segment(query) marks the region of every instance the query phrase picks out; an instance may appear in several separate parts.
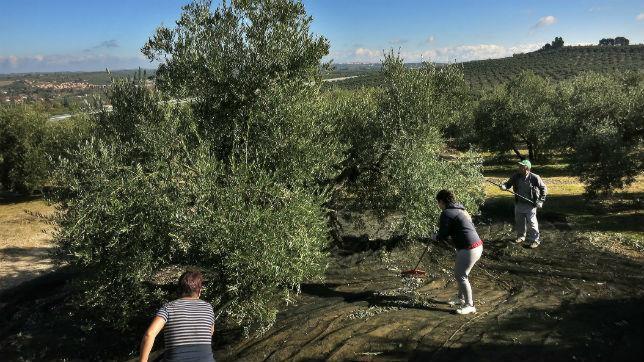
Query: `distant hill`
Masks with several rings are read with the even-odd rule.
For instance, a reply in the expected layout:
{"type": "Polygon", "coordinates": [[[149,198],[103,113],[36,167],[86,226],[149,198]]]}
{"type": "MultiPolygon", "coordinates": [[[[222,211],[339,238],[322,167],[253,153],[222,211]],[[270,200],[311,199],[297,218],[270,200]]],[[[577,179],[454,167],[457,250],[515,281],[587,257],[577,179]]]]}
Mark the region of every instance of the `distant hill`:
{"type": "Polygon", "coordinates": [[[109,74],[105,71],[83,72],[62,72],[24,73],[0,74],[0,86],[16,81],[56,82],[60,83],[65,82],[85,82],[97,85],[105,85],[110,84],[111,78],[120,78],[133,77],[140,72],[145,72],[145,76],[154,76],[156,69],[130,69],[128,70],[114,70],[109,74]]]}
{"type": "MultiPolygon", "coordinates": [[[[627,46],[567,46],[553,50],[543,50],[522,54],[516,54],[510,57],[495,59],[473,61],[460,63],[463,68],[466,80],[476,89],[480,89],[490,87],[508,80],[524,70],[531,70],[540,75],[556,80],[566,79],[585,71],[608,72],[631,70],[644,72],[644,45],[631,45],[627,46]]],[[[350,89],[366,86],[376,86],[380,84],[379,66],[371,66],[370,70],[362,68],[360,73],[354,71],[358,77],[331,83],[327,87],[338,87],[350,89]]],[[[347,73],[337,69],[333,75],[337,77],[343,77],[347,73]]]]}
{"type": "Polygon", "coordinates": [[[466,79],[475,87],[486,87],[507,81],[521,71],[529,69],[542,76],[558,80],[569,78],[585,71],[610,72],[629,70],[644,71],[644,45],[631,45],[627,46],[568,46],[555,50],[544,50],[521,54],[516,54],[511,57],[496,59],[474,61],[462,63],[466,79]]]}

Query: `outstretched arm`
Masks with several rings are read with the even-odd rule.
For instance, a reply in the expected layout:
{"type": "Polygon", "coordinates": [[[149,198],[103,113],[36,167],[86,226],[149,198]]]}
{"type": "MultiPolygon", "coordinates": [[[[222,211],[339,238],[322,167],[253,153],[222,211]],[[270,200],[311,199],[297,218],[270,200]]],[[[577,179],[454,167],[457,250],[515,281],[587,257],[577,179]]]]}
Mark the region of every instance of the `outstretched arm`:
{"type": "Polygon", "coordinates": [[[158,334],[163,328],[166,322],[162,317],[156,316],[148,328],[141,342],[140,349],[140,353],[139,362],[147,362],[154,343],[155,339],[158,334]]]}

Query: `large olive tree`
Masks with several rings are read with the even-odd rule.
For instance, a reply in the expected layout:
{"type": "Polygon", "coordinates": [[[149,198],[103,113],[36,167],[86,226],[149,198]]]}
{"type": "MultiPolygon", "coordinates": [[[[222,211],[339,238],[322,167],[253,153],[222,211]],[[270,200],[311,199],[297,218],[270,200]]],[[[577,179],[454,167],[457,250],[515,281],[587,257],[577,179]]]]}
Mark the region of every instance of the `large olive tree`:
{"type": "Polygon", "coordinates": [[[302,281],[323,275],[328,237],[324,205],[326,198],[325,185],[336,176],[335,166],[343,155],[332,124],[325,122],[318,93],[320,60],[329,48],[325,39],[309,33],[310,20],[299,1],[281,0],[227,1],[212,11],[210,2],[196,2],[186,6],[175,28],[160,28],[144,48],[145,54],[160,61],[156,89],[150,89],[141,81],[121,81],[114,84],[109,93],[114,112],[99,114],[95,138],[61,164],[56,175],[57,186],[54,200],[59,202],[59,254],[70,263],[91,271],[81,285],[83,292],[82,305],[94,308],[111,324],[124,330],[133,325],[129,322],[173,295],[158,284],[159,272],[195,265],[206,272],[205,296],[231,320],[245,327],[272,324],[279,302],[288,301],[302,281]]]}

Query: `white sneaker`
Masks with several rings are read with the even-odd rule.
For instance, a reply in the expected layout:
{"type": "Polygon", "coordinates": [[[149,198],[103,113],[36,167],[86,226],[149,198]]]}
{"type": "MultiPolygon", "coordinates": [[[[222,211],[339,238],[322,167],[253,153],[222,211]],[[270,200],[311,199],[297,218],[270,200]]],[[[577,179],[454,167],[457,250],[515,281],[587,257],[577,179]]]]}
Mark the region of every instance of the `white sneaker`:
{"type": "Polygon", "coordinates": [[[465,300],[457,297],[455,297],[448,301],[449,306],[452,307],[461,307],[465,305],[465,300]]]}
{"type": "Polygon", "coordinates": [[[534,241],[530,244],[530,248],[536,248],[540,245],[540,241],[536,240],[538,241],[534,241]]]}
{"type": "Polygon", "coordinates": [[[521,243],[525,241],[525,238],[521,237],[520,237],[516,239],[515,242],[515,243],[519,244],[517,243],[521,243]]]}
{"type": "Polygon", "coordinates": [[[472,313],[476,313],[476,308],[473,306],[464,306],[456,310],[456,313],[462,315],[470,314],[472,313]]]}

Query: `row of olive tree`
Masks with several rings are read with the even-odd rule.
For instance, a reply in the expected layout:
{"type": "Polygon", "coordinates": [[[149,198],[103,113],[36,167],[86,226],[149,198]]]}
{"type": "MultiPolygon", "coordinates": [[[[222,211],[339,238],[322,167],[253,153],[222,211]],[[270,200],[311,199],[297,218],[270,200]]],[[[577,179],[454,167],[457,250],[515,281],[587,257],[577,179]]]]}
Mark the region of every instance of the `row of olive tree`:
{"type": "Polygon", "coordinates": [[[95,309],[110,325],[127,330],[135,318],[171,296],[158,281],[160,273],[178,267],[197,266],[204,270],[207,278],[204,296],[224,311],[227,318],[245,327],[269,325],[275,318],[277,305],[298,291],[301,282],[323,276],[329,245],[328,207],[342,208],[351,202],[386,213],[390,212],[404,215],[396,230],[411,237],[429,236],[438,213],[433,197],[440,188],[454,188],[473,213],[481,199],[480,160],[472,153],[456,159],[449,158],[440,132],[463,117],[459,102],[467,93],[462,73],[455,68],[436,69],[428,65],[416,72],[405,68],[400,58],[391,55],[383,62],[387,85],[380,91],[330,97],[320,93],[321,58],[328,52],[328,41],[310,33],[310,21],[300,1],[285,0],[226,1],[213,12],[209,1],[187,4],[175,28],[159,28],[142,51],[159,62],[157,90],[147,89],[141,82],[117,81],[108,94],[114,111],[98,115],[94,136],[57,167],[54,200],[59,206],[59,255],[70,264],[92,271],[79,284],[83,293],[81,305],[95,309]],[[336,204],[329,201],[342,191],[354,197],[336,204]]]}
{"type": "Polygon", "coordinates": [[[528,149],[528,157],[533,161],[541,161],[546,153],[561,151],[572,155],[570,167],[586,185],[587,194],[607,193],[616,188],[621,188],[633,182],[636,175],[644,170],[642,160],[644,115],[642,105],[643,85],[636,74],[614,75],[587,73],[556,84],[527,70],[510,81],[481,96],[477,103],[469,137],[470,141],[492,151],[502,152],[513,150],[520,158],[519,145],[525,145],[528,149]]]}

